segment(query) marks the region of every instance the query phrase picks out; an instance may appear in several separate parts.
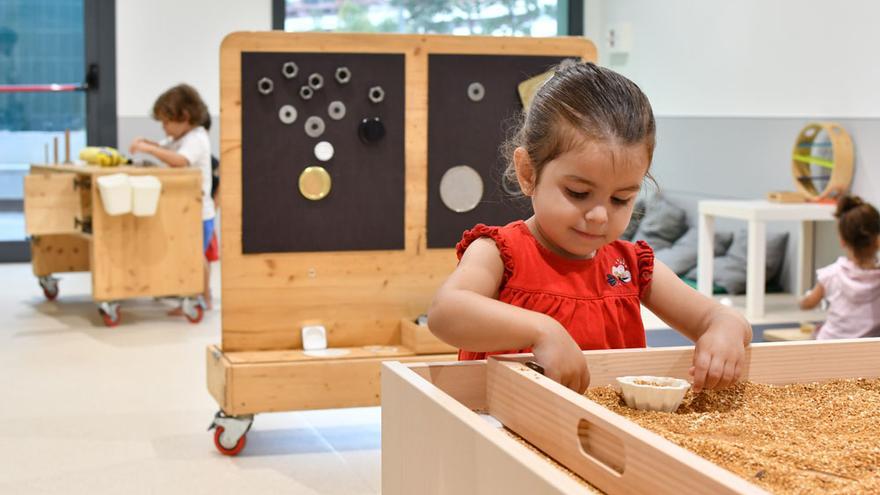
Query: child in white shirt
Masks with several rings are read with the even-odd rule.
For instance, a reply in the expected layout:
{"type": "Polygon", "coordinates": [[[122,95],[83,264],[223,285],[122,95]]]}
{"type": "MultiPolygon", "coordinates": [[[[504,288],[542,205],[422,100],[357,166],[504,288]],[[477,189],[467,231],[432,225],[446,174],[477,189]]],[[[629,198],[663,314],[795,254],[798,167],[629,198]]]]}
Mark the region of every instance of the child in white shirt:
{"type": "Polygon", "coordinates": [[[817,331],[816,339],[836,339],[880,336],[880,266],[877,261],[878,241],[880,234],[880,214],[875,207],[856,196],[844,196],[839,199],[836,214],[841,244],[847,254],[830,265],[817,270],[817,284],[800,302],[801,309],[812,309],[824,298],[830,303],[826,320],[817,331]]]}
{"type": "MultiPolygon", "coordinates": [[[[210,125],[210,117],[206,106],[199,94],[194,88],[186,84],[180,84],[169,89],[159,96],[154,104],[152,113],[153,118],[160,121],[168,138],[159,143],[138,137],[130,145],[130,153],[144,152],[152,155],[171,167],[197,167],[201,172],[202,194],[203,253],[207,250],[214,232],[215,208],[211,193],[212,176],[210,143],[207,130],[210,125]]],[[[210,265],[206,259],[204,272],[205,282],[204,300],[207,309],[211,309],[212,303],[210,285],[210,265]]]]}

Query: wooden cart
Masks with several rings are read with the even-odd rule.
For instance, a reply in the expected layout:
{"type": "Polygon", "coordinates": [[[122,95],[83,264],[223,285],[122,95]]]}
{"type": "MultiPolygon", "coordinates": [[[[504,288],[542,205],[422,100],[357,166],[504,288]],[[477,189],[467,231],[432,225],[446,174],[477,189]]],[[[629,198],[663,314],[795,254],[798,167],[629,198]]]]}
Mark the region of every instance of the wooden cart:
{"type": "Polygon", "coordinates": [[[201,321],[203,309],[197,298],[204,290],[201,215],[201,179],[199,170],[121,166],[109,167],[66,165],[33,165],[24,180],[24,208],[27,233],[30,237],[33,270],[48,300],[54,300],[60,291],[55,273],[91,271],[93,296],[106,325],[115,327],[120,321],[120,300],[138,297],[184,296],[184,313],[191,322],[201,321]],[[156,176],[161,181],[162,189],[156,214],[148,217],[137,217],[130,214],[111,216],[105,212],[96,181],[98,176],[116,173],[156,176]]]}
{"type": "MultiPolygon", "coordinates": [[[[474,411],[485,411],[559,463],[608,494],[637,493],[668,494],[693,493],[731,494],[766,493],[762,489],[620,416],[522,365],[531,355],[521,355],[483,361],[448,363],[384,363],[382,373],[382,490],[383,494],[498,493],[585,493],[586,486],[541,455],[484,420],[474,411]]],[[[745,379],[768,384],[803,383],[842,378],[880,378],[880,339],[756,344],[749,349],[745,379]]],[[[690,347],[585,352],[591,371],[591,387],[611,385],[619,375],[650,375],[686,378],[694,350],[690,347]]]]}
{"type": "MultiPolygon", "coordinates": [[[[244,446],[254,413],[306,409],[378,405],[380,364],[387,359],[411,362],[455,359],[454,349],[437,341],[424,327],[413,327],[412,320],[426,311],[437,288],[456,265],[452,247],[429,249],[429,57],[433,55],[502,57],[517,55],[595,60],[595,47],[585,38],[516,38],[271,32],[230,34],[221,46],[221,85],[222,237],[222,345],[207,348],[207,387],[221,408],[214,420],[216,448],[225,454],[237,454],[244,446]],[[374,171],[400,166],[402,183],[394,198],[371,195],[364,199],[378,204],[401,200],[399,243],[396,249],[288,250],[249,252],[246,240],[258,245],[267,241],[266,236],[249,237],[248,229],[270,215],[296,219],[319,202],[266,210],[265,215],[247,216],[248,180],[261,180],[264,187],[287,184],[277,196],[299,196],[294,178],[265,180],[267,175],[255,171],[259,166],[281,174],[315,159],[308,150],[301,156],[274,149],[272,156],[284,156],[283,170],[270,158],[245,160],[247,154],[301,139],[309,105],[330,91],[342,91],[331,72],[324,71],[324,88],[306,103],[297,91],[316,66],[329,58],[351,55],[354,64],[359,56],[386,55],[402,60],[400,92],[387,89],[384,103],[405,96],[401,124],[404,135],[399,163],[376,163],[374,171]],[[301,327],[315,324],[325,327],[328,347],[347,354],[341,357],[313,357],[302,351],[301,327]],[[301,118],[285,128],[285,139],[269,140],[264,147],[253,143],[294,118],[286,106],[295,104],[301,118]],[[244,70],[248,62],[276,57],[256,70],[244,70]],[[248,117],[248,111],[265,113],[264,121],[248,117]]],[[[330,171],[363,169],[362,154],[348,162],[339,157],[347,150],[334,141],[337,153],[330,171]]],[[[345,87],[386,76],[366,66],[350,66],[351,81],[345,87]]],[[[357,121],[327,120],[328,131],[345,128],[344,138],[357,133],[357,121]]],[[[506,87],[505,97],[517,98],[516,83],[506,87]]],[[[349,118],[362,116],[347,102],[349,118]]],[[[344,214],[356,220],[361,212],[353,208],[344,214]]],[[[262,190],[250,190],[252,196],[273,196],[262,190]]],[[[338,198],[363,191],[332,192],[338,198]]],[[[493,132],[501,127],[498,120],[486,126],[493,132]]],[[[467,103],[467,83],[459,96],[467,103]]],[[[295,242],[314,234],[306,229],[295,242]]],[[[490,149],[492,164],[497,156],[497,149],[490,149]]],[[[356,104],[364,105],[366,94],[356,104]]],[[[330,235],[345,228],[337,226],[330,235]]]]}

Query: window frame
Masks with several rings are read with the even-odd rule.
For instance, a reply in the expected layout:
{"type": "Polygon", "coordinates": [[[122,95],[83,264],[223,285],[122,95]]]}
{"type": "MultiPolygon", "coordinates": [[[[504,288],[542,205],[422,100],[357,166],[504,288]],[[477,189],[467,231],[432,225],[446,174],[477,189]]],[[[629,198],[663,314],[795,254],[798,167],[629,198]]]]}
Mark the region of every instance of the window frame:
{"type": "MultiPolygon", "coordinates": [[[[564,28],[564,32],[559,34],[559,36],[583,36],[584,32],[584,0],[558,0],[558,5],[562,13],[559,19],[559,24],[564,28]]],[[[284,31],[285,14],[285,0],[271,0],[272,4],[272,30],[284,31]]]]}

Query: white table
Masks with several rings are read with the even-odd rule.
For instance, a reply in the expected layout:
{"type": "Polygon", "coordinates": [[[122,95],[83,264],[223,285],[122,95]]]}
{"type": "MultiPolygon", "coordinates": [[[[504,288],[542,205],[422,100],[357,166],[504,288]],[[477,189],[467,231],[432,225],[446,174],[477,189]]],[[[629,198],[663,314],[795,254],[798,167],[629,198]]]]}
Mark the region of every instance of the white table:
{"type": "Polygon", "coordinates": [[[759,318],[764,316],[764,307],[766,259],[766,223],[772,221],[791,221],[800,222],[796,270],[795,294],[803,294],[808,288],[812,275],[814,221],[834,221],[835,206],[830,204],[800,203],[775,203],[763,200],[711,200],[699,202],[698,289],[701,293],[711,296],[713,287],[714,233],[714,217],[739,219],[748,221],[746,305],[745,313],[747,318],[759,318]]]}

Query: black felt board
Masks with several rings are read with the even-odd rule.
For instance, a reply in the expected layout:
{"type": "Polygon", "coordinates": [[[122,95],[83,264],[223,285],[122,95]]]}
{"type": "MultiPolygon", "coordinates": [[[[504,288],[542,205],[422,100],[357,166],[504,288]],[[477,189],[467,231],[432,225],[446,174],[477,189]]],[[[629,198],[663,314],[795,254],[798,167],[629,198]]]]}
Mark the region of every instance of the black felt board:
{"type": "Polygon", "coordinates": [[[242,58],[242,243],[244,253],[370,250],[404,249],[405,172],[404,139],[404,54],[290,53],[244,52],[242,58]],[[298,184],[300,174],[307,166],[323,166],[332,177],[332,189],[327,197],[319,201],[308,200],[299,193],[298,184]],[[365,144],[358,138],[358,125],[363,117],[381,117],[387,133],[378,143],[365,144]],[[299,90],[315,71],[324,76],[324,85],[308,102],[300,99],[299,90]],[[324,134],[317,138],[308,137],[304,130],[305,120],[312,115],[320,116],[327,126],[324,134]],[[314,155],[314,145],[320,141],[329,141],[336,152],[329,162],[319,162],[314,155]],[[278,119],[279,107],[291,103],[299,113],[296,121],[288,126],[278,119]],[[332,100],[344,101],[347,115],[341,120],[331,120],[326,109],[332,100]],[[352,74],[351,81],[343,86],[335,81],[335,70],[342,65],[348,67],[352,74]],[[384,102],[374,104],[367,98],[369,88],[378,85],[385,90],[384,102]],[[269,96],[259,93],[257,83],[263,76],[272,79],[275,88],[269,96]],[[287,80],[282,74],[282,65],[289,60],[295,62],[299,69],[296,77],[287,80]]]}
{"type": "Polygon", "coordinates": [[[433,55],[429,56],[428,179],[427,244],[429,248],[453,247],[461,238],[462,232],[479,223],[491,225],[503,225],[516,219],[526,218],[532,213],[528,201],[516,200],[501,188],[501,177],[508,159],[500,157],[499,148],[507,137],[506,131],[522,108],[517,89],[519,83],[548,70],[563,59],[580,57],[540,56],[459,55],[433,55]],[[482,201],[475,209],[465,213],[457,213],[444,206],[439,193],[439,185],[444,173],[456,165],[467,165],[475,169],[482,178],[484,189],[482,201]],[[472,82],[479,82],[485,87],[485,96],[480,102],[473,102],[468,98],[467,89],[472,82]]]}

